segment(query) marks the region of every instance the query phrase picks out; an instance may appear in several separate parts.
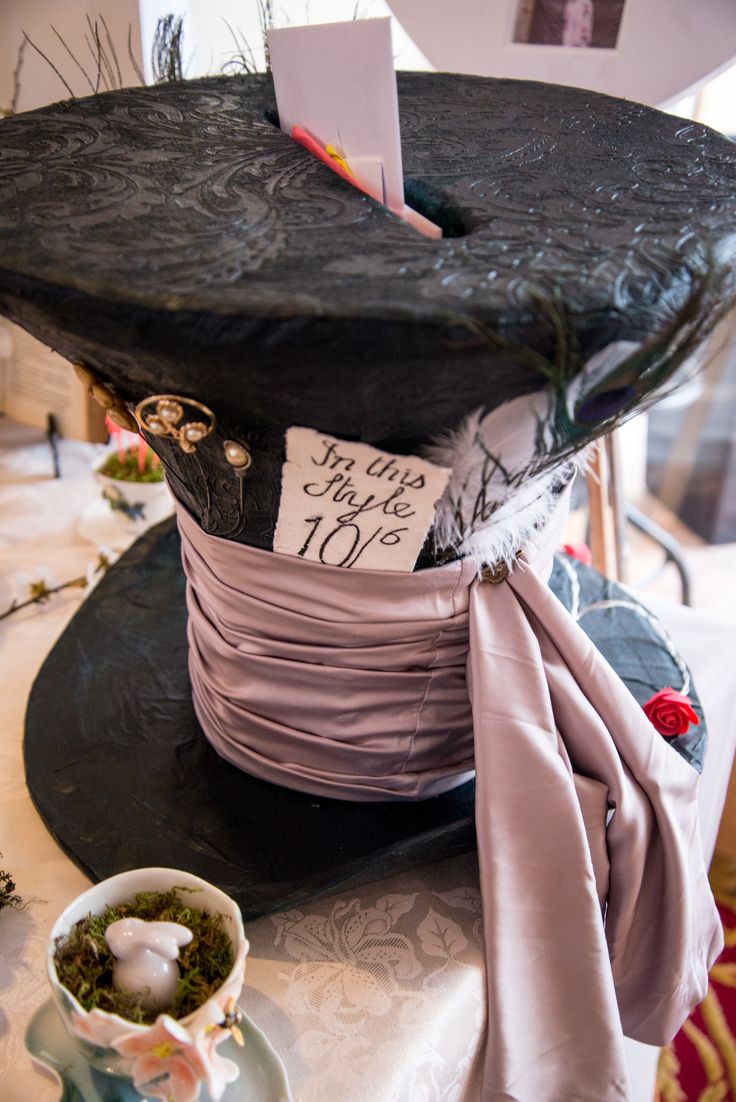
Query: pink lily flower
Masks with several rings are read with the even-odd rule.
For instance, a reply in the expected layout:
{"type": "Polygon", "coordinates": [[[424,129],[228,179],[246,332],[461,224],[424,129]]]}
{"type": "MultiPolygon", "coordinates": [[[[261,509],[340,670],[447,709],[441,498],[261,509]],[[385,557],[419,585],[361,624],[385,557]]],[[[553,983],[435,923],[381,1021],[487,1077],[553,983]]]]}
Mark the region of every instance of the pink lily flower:
{"type": "MultiPolygon", "coordinates": [[[[197,1013],[191,1025],[197,1049],[205,1071],[205,1077],[208,1091],[213,1102],[219,1102],[228,1084],[233,1082],[239,1077],[239,1068],[234,1062],[220,1055],[217,1051],[217,1047],[231,1037],[231,1030],[222,1028],[226,1012],[213,1000],[204,1005],[197,1013]]],[[[234,1006],[234,998],[230,1000],[234,1006]]]]}
{"type": "Polygon", "coordinates": [[[200,1082],[207,1074],[199,1047],[184,1027],[168,1015],[162,1014],[150,1028],[143,1033],[132,1033],[118,1039],[113,1046],[120,1054],[134,1060],[132,1073],[135,1087],[148,1097],[163,1099],[167,1102],[195,1102],[199,1095],[200,1082]]]}

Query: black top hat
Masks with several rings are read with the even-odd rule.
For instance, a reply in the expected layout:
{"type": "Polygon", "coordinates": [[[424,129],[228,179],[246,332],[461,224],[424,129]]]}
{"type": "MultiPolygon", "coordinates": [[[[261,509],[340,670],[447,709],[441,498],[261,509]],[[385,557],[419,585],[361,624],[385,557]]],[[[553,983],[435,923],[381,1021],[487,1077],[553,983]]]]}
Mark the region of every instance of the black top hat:
{"type": "Polygon", "coordinates": [[[197,467],[175,442],[153,436],[175,492],[209,532],[271,548],[287,426],[304,425],[400,453],[416,452],[434,434],[455,428],[465,415],[553,382],[562,393],[592,354],[616,340],[644,341],[644,352],[617,370],[616,380],[596,379],[592,403],[578,396],[585,416],[563,428],[560,447],[577,447],[633,409],[675,369],[729,299],[722,262],[736,216],[736,146],[706,128],[636,104],[574,88],[442,74],[398,74],[407,201],[444,227],[445,238],[431,242],[332,173],[277,128],[271,78],[259,75],[119,91],[47,107],[0,122],[0,310],[74,362],[85,364],[130,407],[161,393],[192,399],[211,410],[211,419],[192,406],[185,416],[216,430],[197,442],[197,467]],[[247,475],[247,517],[240,516],[237,485],[222,448],[226,439],[244,443],[254,458],[247,475]]]}
{"type": "MultiPolygon", "coordinates": [[[[680,365],[731,299],[726,251],[736,211],[736,146],[710,130],[638,105],[572,88],[438,74],[398,75],[407,201],[445,229],[442,241],[430,241],[330,172],[278,129],[270,78],[258,75],[121,91],[56,105],[0,122],[0,311],[100,379],[102,397],[121,413],[137,409],[178,497],[209,532],[266,548],[272,547],[286,428],[297,424],[409,454],[471,413],[547,386],[562,401],[564,417],[554,424],[554,462],[634,410],[680,365]],[[611,372],[587,381],[584,364],[612,341],[642,344],[611,372]],[[247,510],[243,511],[227,441],[248,449],[247,510]],[[191,437],[156,434],[157,400],[183,424],[200,426],[191,437]],[[573,406],[563,402],[572,382],[583,376],[573,406]]],[[[186,688],[182,595],[175,538],[167,529],[138,546],[93,595],[47,664],[35,688],[28,721],[27,770],[33,797],[64,845],[98,877],[131,863],[186,863],[228,887],[252,913],[348,878],[418,860],[465,843],[472,834],[469,796],[461,790],[423,810],[365,811],[281,792],[220,762],[198,734],[186,688]],[[293,884],[274,855],[260,848],[255,869],[243,869],[243,829],[261,823],[264,844],[283,836],[286,813],[293,884]],[[58,722],[61,685],[73,701],[86,739],[94,711],[94,745],[70,756],[58,722]],[[136,773],[139,795],[115,780],[140,745],[152,766],[136,773]],[[132,606],[135,635],[165,661],[119,644],[132,606]],[[78,659],[81,642],[96,658],[92,680],[78,659]],[[141,821],[141,808],[155,809],[158,834],[141,821]],[[187,807],[187,816],[166,813],[170,797],[187,807]],[[367,828],[351,829],[362,814],[367,828]]],[[[654,632],[628,681],[640,702],[678,674],[654,632]]],[[[622,668],[632,658],[631,633],[615,625],[609,657],[622,668]]],[[[679,748],[695,761],[702,749],[702,725],[679,748]]]]}

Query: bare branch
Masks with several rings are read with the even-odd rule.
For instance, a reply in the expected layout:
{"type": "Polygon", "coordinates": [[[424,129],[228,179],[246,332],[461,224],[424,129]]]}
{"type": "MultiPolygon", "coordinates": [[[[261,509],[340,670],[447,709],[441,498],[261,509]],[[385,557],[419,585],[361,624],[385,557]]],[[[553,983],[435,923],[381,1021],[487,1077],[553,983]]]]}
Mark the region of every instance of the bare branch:
{"type": "Polygon", "coordinates": [[[115,67],[117,74],[117,88],[123,88],[123,79],[114,44],[107,24],[103,15],[100,11],[99,18],[104,28],[107,42],[115,67]]]}
{"type": "Polygon", "coordinates": [[[134,55],[132,45],[132,25],[129,23],[128,32],[128,55],[137,77],[142,85],[145,84],[145,77],[137,60],[134,55]]]}
{"type": "Polygon", "coordinates": [[[267,33],[273,26],[274,21],[273,0],[258,0],[258,9],[259,19],[263,40],[266,71],[270,72],[271,68],[270,51],[268,46],[267,33]]]}
{"type": "Polygon", "coordinates": [[[20,91],[20,77],[24,54],[26,46],[26,39],[23,38],[19,46],[17,57],[16,65],[13,76],[13,93],[8,114],[15,114],[17,107],[20,91]]]}
{"type": "Polygon", "coordinates": [[[155,83],[174,82],[183,80],[182,56],[181,49],[182,45],[183,23],[182,18],[170,14],[158,19],[152,50],[152,66],[155,83]]]}
{"type": "Polygon", "coordinates": [[[90,26],[92,37],[91,39],[86,31],[84,35],[86,43],[95,62],[97,71],[95,93],[99,92],[101,81],[104,82],[106,90],[109,90],[102,65],[101,52],[101,44],[99,40],[99,36],[95,36],[94,28],[90,26]]]}
{"type": "Polygon", "coordinates": [[[113,90],[115,87],[115,77],[104,47],[102,43],[97,20],[92,23],[88,13],[86,18],[89,29],[93,36],[97,47],[102,78],[105,84],[106,90],[113,90]]]}
{"type": "Polygon", "coordinates": [[[93,92],[96,90],[91,79],[81,63],[74,54],[62,36],[52,24],[51,29],[61,43],[64,48],[86,80],[90,88],[93,92]]]}
{"type": "Polygon", "coordinates": [[[235,51],[222,70],[234,73],[243,71],[247,74],[256,73],[258,68],[253,51],[241,31],[241,41],[227,20],[223,19],[235,45],[235,51]]]}
{"type": "Polygon", "coordinates": [[[29,44],[49,66],[61,81],[68,93],[70,98],[75,99],[75,94],[73,90],[59,70],[43,51],[32,41],[24,30],[22,30],[23,37],[29,44]]]}

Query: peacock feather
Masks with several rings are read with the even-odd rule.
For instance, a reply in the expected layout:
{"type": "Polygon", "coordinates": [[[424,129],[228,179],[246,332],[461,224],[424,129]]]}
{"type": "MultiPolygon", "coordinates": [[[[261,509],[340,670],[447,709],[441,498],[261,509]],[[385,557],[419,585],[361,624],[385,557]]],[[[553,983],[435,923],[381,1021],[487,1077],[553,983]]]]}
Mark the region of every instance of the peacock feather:
{"type": "Polygon", "coordinates": [[[649,317],[647,329],[653,334],[643,342],[613,341],[586,358],[581,351],[574,315],[560,289],[527,289],[528,304],[549,334],[547,355],[476,322],[463,319],[468,336],[507,356],[510,367],[519,363],[538,372],[546,383],[539,392],[519,397],[489,412],[477,410],[453,433],[435,441],[425,454],[433,461],[454,471],[437,509],[433,531],[437,561],[471,555],[482,561],[511,560],[519,546],[547,516],[561,487],[571,476],[575,459],[591,442],[640,412],[687,379],[702,365],[704,344],[736,299],[736,288],[731,270],[709,254],[690,262],[684,283],[668,296],[658,296],[657,323],[649,317]]]}

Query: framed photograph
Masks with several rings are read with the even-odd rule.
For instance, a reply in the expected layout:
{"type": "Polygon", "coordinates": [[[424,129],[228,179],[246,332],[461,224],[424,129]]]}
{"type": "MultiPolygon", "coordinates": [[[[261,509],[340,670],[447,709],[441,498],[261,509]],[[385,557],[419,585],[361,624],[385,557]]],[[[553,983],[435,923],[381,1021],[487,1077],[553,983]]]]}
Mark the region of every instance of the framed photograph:
{"type": "Polygon", "coordinates": [[[612,49],[616,47],[624,6],[626,0],[518,0],[514,26],[513,41],[517,43],[557,46],[612,49]]]}
{"type": "Polygon", "coordinates": [[[736,61],[736,2],[730,0],[620,0],[459,0],[455,5],[443,0],[389,0],[390,7],[410,36],[437,70],[529,79],[580,86],[665,108],[736,61]]]}

